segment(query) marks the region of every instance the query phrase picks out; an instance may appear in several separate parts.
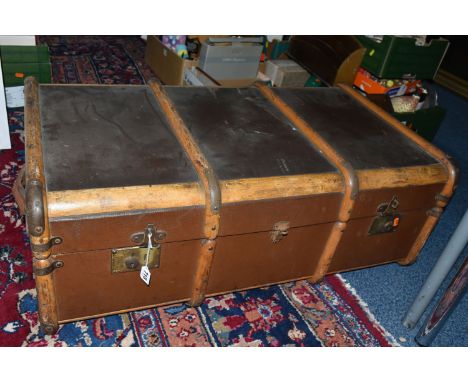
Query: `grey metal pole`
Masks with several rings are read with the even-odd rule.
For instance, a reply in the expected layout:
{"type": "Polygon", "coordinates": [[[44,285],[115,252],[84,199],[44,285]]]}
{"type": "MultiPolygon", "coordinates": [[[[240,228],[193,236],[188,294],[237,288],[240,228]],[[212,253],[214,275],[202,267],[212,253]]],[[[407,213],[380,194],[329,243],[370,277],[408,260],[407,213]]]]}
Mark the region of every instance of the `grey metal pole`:
{"type": "Polygon", "coordinates": [[[403,325],[409,329],[414,328],[428,305],[436,293],[438,289],[468,242],[468,210],[467,210],[452,236],[424,284],[420,290],[418,295],[403,320],[403,325]]]}

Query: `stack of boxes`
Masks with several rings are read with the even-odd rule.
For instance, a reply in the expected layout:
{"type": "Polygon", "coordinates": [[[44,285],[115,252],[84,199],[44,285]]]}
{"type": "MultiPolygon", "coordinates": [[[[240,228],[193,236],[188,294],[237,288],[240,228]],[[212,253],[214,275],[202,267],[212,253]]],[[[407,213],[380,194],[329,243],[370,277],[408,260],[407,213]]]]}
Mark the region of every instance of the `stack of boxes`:
{"type": "Polygon", "coordinates": [[[286,56],[290,41],[281,41],[275,40],[270,43],[263,37],[202,36],[195,35],[191,36],[147,36],[146,62],[162,82],[167,85],[242,87],[249,86],[257,81],[270,83],[274,86],[287,87],[322,86],[322,82],[297,63],[286,56]],[[186,44],[189,52],[187,56],[180,55],[175,47],[184,40],[179,37],[186,37],[186,44]],[[194,51],[189,46],[197,41],[198,50],[194,51]]]}
{"type": "Polygon", "coordinates": [[[390,112],[399,120],[414,130],[429,141],[433,139],[445,115],[445,110],[433,102],[423,102],[424,98],[428,100],[435,100],[437,96],[431,95],[427,96],[428,92],[421,80],[432,80],[435,76],[449,45],[448,41],[444,39],[436,39],[427,44],[425,42],[425,36],[359,36],[358,40],[367,50],[353,84],[375,101],[381,105],[387,105],[386,109],[390,112]],[[414,102],[414,107],[411,111],[404,109],[396,110],[394,105],[410,105],[412,96],[417,96],[421,102],[414,102]],[[396,97],[402,97],[407,95],[407,99],[396,100],[396,97]]]}
{"type": "Polygon", "coordinates": [[[171,45],[164,41],[173,41],[165,35],[161,39],[156,36],[147,36],[146,62],[162,82],[167,85],[185,85],[212,86],[240,87],[250,85],[256,81],[263,45],[263,39],[258,37],[201,36],[186,36],[187,55],[182,51],[177,52],[177,41],[171,45]],[[191,51],[191,45],[197,46],[196,51],[191,51]],[[202,78],[201,82],[194,77],[202,78]]]}
{"type": "Polygon", "coordinates": [[[48,48],[47,46],[18,46],[2,45],[0,48],[0,60],[1,64],[0,79],[0,116],[0,149],[6,149],[11,147],[8,128],[7,113],[6,108],[22,108],[24,105],[24,96],[23,89],[24,79],[28,76],[35,76],[40,83],[51,83],[51,69],[48,48]]]}
{"type": "Polygon", "coordinates": [[[28,76],[34,76],[41,83],[51,83],[51,68],[48,47],[46,46],[0,46],[0,54],[2,62],[3,78],[5,87],[18,86],[22,86],[25,78],[28,76]]]}
{"type": "Polygon", "coordinates": [[[261,80],[277,87],[334,86],[339,83],[356,86],[376,102],[383,106],[398,119],[427,139],[432,140],[445,114],[445,110],[437,105],[436,95],[421,81],[434,79],[449,44],[447,40],[436,39],[427,44],[424,38],[410,36],[294,36],[287,41],[272,40],[260,37],[194,36],[148,36],[146,56],[146,61],[158,77],[167,85],[244,87],[261,80]],[[177,46],[187,46],[188,54],[183,54],[184,50],[177,52],[177,46]],[[195,51],[191,45],[196,45],[195,51]]]}
{"type": "Polygon", "coordinates": [[[51,67],[48,46],[0,46],[0,54],[2,66],[3,81],[7,97],[7,105],[10,107],[22,107],[15,100],[14,106],[10,106],[9,101],[10,94],[18,94],[22,93],[22,88],[24,83],[24,79],[29,76],[33,76],[37,79],[39,83],[51,83],[51,67]]]}

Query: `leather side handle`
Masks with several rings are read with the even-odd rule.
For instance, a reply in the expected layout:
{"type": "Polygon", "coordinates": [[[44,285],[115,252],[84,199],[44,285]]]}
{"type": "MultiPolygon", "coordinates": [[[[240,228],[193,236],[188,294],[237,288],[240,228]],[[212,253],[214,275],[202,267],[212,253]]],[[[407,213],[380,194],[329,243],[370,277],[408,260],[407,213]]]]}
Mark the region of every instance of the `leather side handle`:
{"type": "Polygon", "coordinates": [[[30,180],[26,187],[26,218],[27,226],[29,234],[36,237],[40,236],[44,233],[45,225],[44,205],[43,200],[43,196],[42,183],[37,180],[30,180]]]}

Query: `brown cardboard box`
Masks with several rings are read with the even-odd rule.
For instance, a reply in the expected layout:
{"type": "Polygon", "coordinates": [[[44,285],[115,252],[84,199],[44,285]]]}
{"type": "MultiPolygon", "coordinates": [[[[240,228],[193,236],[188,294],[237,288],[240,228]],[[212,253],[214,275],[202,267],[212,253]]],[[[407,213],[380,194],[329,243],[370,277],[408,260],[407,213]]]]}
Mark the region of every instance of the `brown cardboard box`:
{"type": "Polygon", "coordinates": [[[175,52],[163,45],[163,43],[155,36],[148,36],[145,58],[146,62],[162,82],[167,85],[183,85],[184,70],[193,66],[197,66],[198,60],[190,60],[179,57],[175,52]]]}

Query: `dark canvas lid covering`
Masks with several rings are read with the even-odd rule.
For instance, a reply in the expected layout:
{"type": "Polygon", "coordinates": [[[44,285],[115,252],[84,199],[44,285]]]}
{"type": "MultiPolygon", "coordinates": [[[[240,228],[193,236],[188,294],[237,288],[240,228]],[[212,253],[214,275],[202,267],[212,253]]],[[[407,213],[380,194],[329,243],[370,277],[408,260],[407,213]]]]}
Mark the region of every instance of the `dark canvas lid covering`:
{"type": "Polygon", "coordinates": [[[255,88],[236,89],[232,88],[215,88],[195,87],[191,88],[167,87],[166,91],[191,133],[215,171],[220,180],[244,178],[253,178],[314,173],[335,172],[335,168],[307,141],[291,122],[287,119],[255,88]]]}
{"type": "MultiPolygon", "coordinates": [[[[197,182],[197,175],[181,147],[172,133],[161,109],[150,90],[143,86],[40,86],[40,94],[44,164],[48,191],[54,191],[191,182],[197,182]]],[[[165,89],[173,100],[179,113],[215,171],[220,180],[329,172],[336,171],[300,133],[256,89],[196,88],[169,87],[165,89]]]]}
{"type": "Polygon", "coordinates": [[[68,190],[192,182],[197,182],[197,175],[183,149],[173,135],[161,109],[150,90],[144,86],[52,86],[40,86],[40,104],[42,128],[43,158],[48,191],[68,190]]]}
{"type": "Polygon", "coordinates": [[[306,88],[302,89],[282,88],[274,88],[275,93],[303,119],[329,143],[333,145],[334,149],[357,170],[428,165],[439,162],[393,127],[356,101],[339,88],[306,88]]]}

